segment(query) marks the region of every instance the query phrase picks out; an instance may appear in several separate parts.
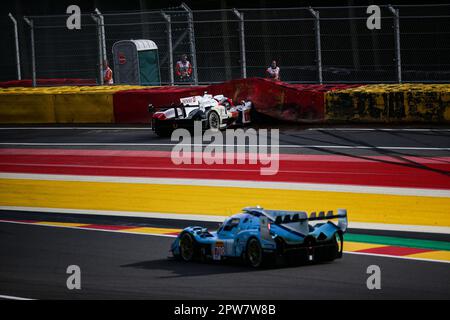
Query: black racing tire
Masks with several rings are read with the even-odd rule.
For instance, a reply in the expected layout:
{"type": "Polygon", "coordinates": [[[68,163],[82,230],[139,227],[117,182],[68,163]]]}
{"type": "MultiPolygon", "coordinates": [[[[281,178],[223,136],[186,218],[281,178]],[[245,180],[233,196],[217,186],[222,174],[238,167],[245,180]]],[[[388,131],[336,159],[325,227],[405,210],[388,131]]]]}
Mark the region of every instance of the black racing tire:
{"type": "Polygon", "coordinates": [[[171,135],[171,131],[167,129],[163,129],[159,127],[155,127],[155,134],[159,137],[170,137],[171,135]]]}
{"type": "Polygon", "coordinates": [[[342,258],[343,246],[343,237],[341,233],[340,232],[336,232],[333,237],[332,241],[332,245],[330,249],[329,254],[323,260],[326,262],[330,262],[338,258],[342,258]]]}
{"type": "Polygon", "coordinates": [[[179,245],[180,251],[179,258],[184,261],[189,262],[196,260],[198,257],[198,245],[196,241],[190,233],[186,232],[180,236],[179,245]]]}
{"type": "Polygon", "coordinates": [[[259,241],[257,238],[250,238],[247,243],[246,248],[245,255],[245,259],[248,265],[254,268],[259,268],[264,266],[266,261],[263,250],[259,241]]]}
{"type": "Polygon", "coordinates": [[[209,129],[217,131],[220,130],[221,119],[220,118],[219,114],[215,111],[210,111],[208,115],[208,123],[209,129]]]}
{"type": "Polygon", "coordinates": [[[344,241],[342,231],[341,233],[340,231],[335,233],[334,240],[336,247],[336,258],[341,258],[343,253],[343,251],[344,241]]]}

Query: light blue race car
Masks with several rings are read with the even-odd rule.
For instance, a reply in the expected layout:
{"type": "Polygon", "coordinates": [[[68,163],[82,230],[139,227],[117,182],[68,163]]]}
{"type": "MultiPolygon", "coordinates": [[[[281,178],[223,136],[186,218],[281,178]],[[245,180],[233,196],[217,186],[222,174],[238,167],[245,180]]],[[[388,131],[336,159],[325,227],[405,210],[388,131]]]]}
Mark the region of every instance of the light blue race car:
{"type": "Polygon", "coordinates": [[[186,261],[200,260],[198,261],[210,260],[219,261],[234,258],[240,258],[255,268],[274,263],[279,257],[285,257],[299,261],[313,262],[318,261],[330,261],[342,257],[343,243],[343,235],[346,231],[348,223],[346,209],[338,209],[336,214],[332,211],[306,214],[308,213],[300,211],[265,210],[258,206],[244,208],[242,213],[235,214],[224,221],[217,231],[209,231],[205,228],[197,226],[187,227],[181,232],[171,246],[171,251],[174,257],[186,261]],[[337,224],[331,221],[337,219],[337,224]]]}

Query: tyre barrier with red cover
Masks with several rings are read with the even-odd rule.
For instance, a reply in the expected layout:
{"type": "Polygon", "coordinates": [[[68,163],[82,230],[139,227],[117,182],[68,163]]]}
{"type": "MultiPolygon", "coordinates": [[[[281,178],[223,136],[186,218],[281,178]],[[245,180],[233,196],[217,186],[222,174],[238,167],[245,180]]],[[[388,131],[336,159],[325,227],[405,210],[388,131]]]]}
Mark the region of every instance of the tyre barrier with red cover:
{"type": "Polygon", "coordinates": [[[145,89],[118,91],[113,95],[114,115],[116,123],[126,124],[135,123],[150,123],[151,115],[148,110],[148,105],[151,104],[156,108],[160,108],[179,103],[179,99],[188,96],[202,95],[207,90],[206,86],[189,86],[185,87],[161,87],[145,89]]]}
{"type": "Polygon", "coordinates": [[[256,111],[279,120],[297,122],[315,122],[324,120],[324,93],[336,89],[352,88],[359,85],[292,85],[282,82],[259,78],[248,78],[228,81],[224,83],[205,86],[173,87],[163,87],[148,89],[122,91],[114,93],[114,112],[116,123],[148,123],[150,119],[147,106],[151,103],[156,109],[179,103],[179,98],[195,95],[201,95],[205,92],[215,95],[222,94],[231,98],[236,102],[243,100],[251,100],[256,111]]]}
{"type": "Polygon", "coordinates": [[[114,123],[113,93],[117,91],[142,88],[138,86],[60,86],[56,87],[45,87],[29,88],[25,87],[3,88],[0,89],[0,124],[15,124],[68,123],[114,123]]]}
{"type": "Polygon", "coordinates": [[[285,121],[298,122],[319,122],[324,120],[324,93],[332,90],[353,87],[360,85],[318,85],[310,84],[294,85],[272,80],[259,78],[249,78],[251,79],[239,80],[235,84],[235,92],[239,92],[237,84],[241,81],[246,82],[248,89],[240,91],[248,95],[248,99],[252,101],[256,110],[257,111],[273,118],[285,121]]]}
{"type": "Polygon", "coordinates": [[[450,84],[374,84],[353,88],[349,88],[327,92],[325,96],[325,120],[328,122],[377,122],[381,123],[394,122],[409,122],[442,123],[450,121],[450,84]]]}
{"type": "MultiPolygon", "coordinates": [[[[135,87],[131,86],[88,86],[82,87],[68,86],[28,88],[0,88],[0,123],[118,123],[122,124],[141,123],[149,123],[151,118],[148,108],[150,102],[156,109],[179,103],[179,98],[197,95],[202,95],[206,92],[214,95],[223,94],[237,102],[241,100],[251,100],[256,111],[272,118],[299,123],[327,122],[331,123],[352,121],[375,122],[418,122],[450,122],[450,84],[383,84],[365,85],[329,84],[325,85],[305,84],[291,84],[259,78],[251,78],[228,81],[224,83],[205,86],[135,87]]],[[[47,79],[53,83],[77,82],[77,79],[47,79]]]]}

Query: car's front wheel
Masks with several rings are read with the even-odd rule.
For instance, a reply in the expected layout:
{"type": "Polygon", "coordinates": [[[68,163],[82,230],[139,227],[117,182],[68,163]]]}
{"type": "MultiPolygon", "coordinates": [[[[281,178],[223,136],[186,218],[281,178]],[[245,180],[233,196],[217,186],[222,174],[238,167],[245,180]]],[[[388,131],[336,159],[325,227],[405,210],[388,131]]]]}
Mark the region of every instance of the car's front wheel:
{"type": "Polygon", "coordinates": [[[215,131],[220,130],[221,121],[218,113],[214,111],[211,111],[208,116],[208,124],[210,129],[215,131]]]}
{"type": "Polygon", "coordinates": [[[186,232],[181,237],[179,242],[180,252],[180,257],[185,261],[190,262],[188,261],[193,261],[195,257],[197,249],[197,245],[195,240],[192,236],[192,235],[186,232]]]}

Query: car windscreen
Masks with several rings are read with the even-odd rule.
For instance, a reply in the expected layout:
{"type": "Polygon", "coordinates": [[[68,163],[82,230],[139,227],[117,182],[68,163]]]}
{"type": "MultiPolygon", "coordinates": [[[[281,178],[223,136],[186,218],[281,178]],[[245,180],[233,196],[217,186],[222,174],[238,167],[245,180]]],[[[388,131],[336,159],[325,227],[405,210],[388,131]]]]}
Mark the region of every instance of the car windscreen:
{"type": "Polygon", "coordinates": [[[223,228],[223,231],[230,231],[234,228],[238,226],[240,222],[240,219],[238,218],[232,218],[226,222],[223,228]]]}

